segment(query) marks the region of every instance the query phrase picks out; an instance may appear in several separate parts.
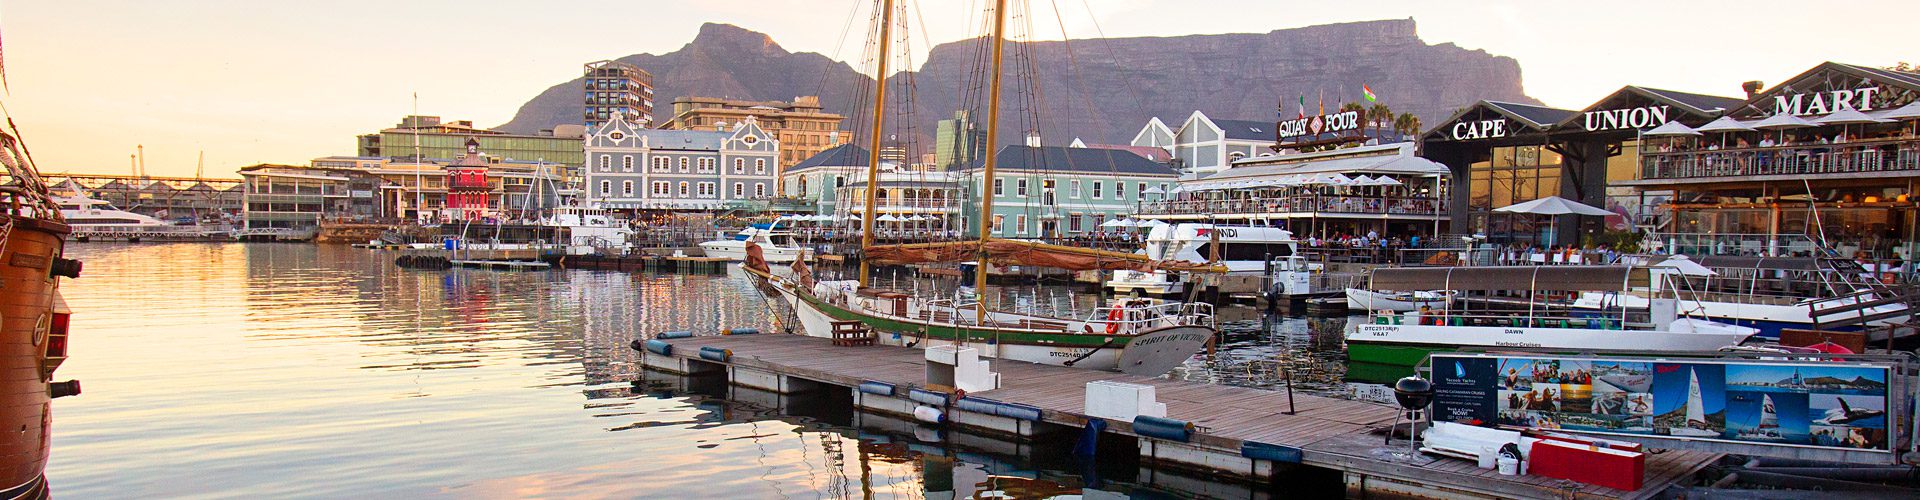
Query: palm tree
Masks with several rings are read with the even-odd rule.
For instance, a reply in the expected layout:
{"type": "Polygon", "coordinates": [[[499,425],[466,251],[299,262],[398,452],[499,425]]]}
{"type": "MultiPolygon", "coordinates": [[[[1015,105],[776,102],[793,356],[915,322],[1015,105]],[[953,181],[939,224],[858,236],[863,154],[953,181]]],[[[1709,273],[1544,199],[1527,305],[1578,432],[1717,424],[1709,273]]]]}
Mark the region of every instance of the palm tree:
{"type": "Polygon", "coordinates": [[[1364,106],[1356,102],[1346,102],[1341,105],[1338,112],[1357,111],[1364,115],[1366,112],[1364,106]]]}
{"type": "Polygon", "coordinates": [[[1368,121],[1372,123],[1377,132],[1383,130],[1392,124],[1392,121],[1396,118],[1393,112],[1385,103],[1376,103],[1367,109],[1368,121]]]}
{"type": "Polygon", "coordinates": [[[1420,132],[1421,125],[1419,117],[1410,113],[1401,113],[1394,120],[1395,131],[1411,136],[1417,136],[1420,132]]]}

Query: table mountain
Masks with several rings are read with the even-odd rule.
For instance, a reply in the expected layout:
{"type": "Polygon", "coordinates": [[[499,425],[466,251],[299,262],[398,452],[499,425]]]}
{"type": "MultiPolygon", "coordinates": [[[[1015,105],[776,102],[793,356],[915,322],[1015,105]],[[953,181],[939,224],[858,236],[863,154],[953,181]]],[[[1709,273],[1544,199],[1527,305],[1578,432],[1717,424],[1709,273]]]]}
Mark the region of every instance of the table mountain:
{"type": "MultiPolygon", "coordinates": [[[[1343,101],[1360,101],[1363,83],[1396,111],[1416,113],[1430,126],[1477,100],[1488,99],[1538,104],[1522,90],[1521,71],[1515,60],[1449,44],[1429,44],[1419,39],[1413,19],[1320,25],[1265,33],[1118,38],[1012,44],[1005,49],[1002,134],[1016,144],[1020,133],[1037,127],[1013,106],[1038,109],[1038,129],[1048,144],[1063,144],[1075,137],[1103,143],[1126,143],[1150,117],[1159,117],[1174,128],[1196,109],[1216,118],[1271,120],[1280,111],[1291,118],[1302,95],[1314,114],[1323,94],[1329,111],[1343,101]],[[1023,63],[1036,67],[1037,93],[1015,76],[1023,63]]],[[[673,97],[692,95],[783,101],[801,95],[820,95],[827,110],[853,116],[868,112],[858,106],[873,82],[850,66],[815,53],[790,53],[763,34],[728,25],[710,23],[686,46],[664,55],[638,54],[619,58],[655,74],[657,123],[669,119],[673,97]]],[[[980,38],[937,45],[918,72],[897,74],[890,82],[901,86],[910,76],[915,86],[914,123],[888,126],[924,137],[955,109],[984,100],[982,91],[962,92],[981,77],[973,72],[980,38]]],[[[526,103],[502,129],[524,133],[580,120],[579,78],[549,88],[526,103]]],[[[865,129],[854,119],[843,126],[851,130],[865,129]]]]}

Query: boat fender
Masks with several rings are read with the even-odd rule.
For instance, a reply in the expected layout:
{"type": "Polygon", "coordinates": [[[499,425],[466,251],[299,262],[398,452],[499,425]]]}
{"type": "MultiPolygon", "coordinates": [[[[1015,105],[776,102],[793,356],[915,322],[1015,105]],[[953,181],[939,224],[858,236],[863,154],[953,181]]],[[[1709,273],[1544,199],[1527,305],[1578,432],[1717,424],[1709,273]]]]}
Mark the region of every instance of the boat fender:
{"type": "Polygon", "coordinates": [[[1097,452],[1097,447],[1099,436],[1107,427],[1106,420],[1096,417],[1089,417],[1079,436],[1073,450],[1074,455],[1080,457],[1093,457],[1097,452]]]}
{"type": "Polygon", "coordinates": [[[645,341],[644,345],[644,349],[648,352],[665,356],[671,356],[673,345],[661,340],[654,339],[645,341]]]}
{"type": "Polygon", "coordinates": [[[932,406],[919,405],[913,410],[913,414],[916,420],[930,424],[941,425],[946,423],[946,415],[939,409],[932,406]]]}
{"type": "Polygon", "coordinates": [[[1241,456],[1256,460],[1265,460],[1282,463],[1291,463],[1296,464],[1302,462],[1303,454],[1301,449],[1296,447],[1249,441],[1244,441],[1241,450],[1241,456]]]}
{"type": "Polygon", "coordinates": [[[1190,440],[1195,428],[1191,422],[1143,415],[1138,415],[1134,420],[1132,426],[1135,433],[1141,436],[1177,442],[1186,442],[1190,440]]]}
{"type": "Polygon", "coordinates": [[[757,329],[751,328],[736,328],[725,331],[725,334],[730,335],[742,335],[757,334],[761,332],[757,329]]]}
{"type": "Polygon", "coordinates": [[[693,333],[690,331],[668,331],[656,335],[655,339],[676,339],[689,338],[693,337],[693,333]]]}
{"type": "Polygon", "coordinates": [[[1119,322],[1124,316],[1124,310],[1120,307],[1113,307],[1109,312],[1107,319],[1106,331],[1109,335],[1118,333],[1119,327],[1119,322]]]}
{"type": "Polygon", "coordinates": [[[856,388],[862,393],[886,396],[893,396],[895,393],[895,386],[887,383],[874,381],[863,381],[856,388]]]}
{"type": "Polygon", "coordinates": [[[74,279],[79,277],[83,268],[83,264],[80,260],[57,257],[53,259],[49,269],[50,275],[58,277],[62,277],[74,279]]]}
{"type": "Polygon", "coordinates": [[[50,383],[48,386],[51,399],[69,396],[73,396],[81,394],[81,384],[76,380],[71,380],[67,381],[50,383]]]}
{"type": "Polygon", "coordinates": [[[947,394],[919,389],[911,389],[908,394],[908,398],[913,401],[924,404],[944,407],[949,404],[949,397],[947,394]]]}
{"type": "Polygon", "coordinates": [[[699,357],[710,361],[723,362],[729,362],[732,354],[731,350],[709,346],[702,346],[699,352],[699,357]]]}
{"type": "Polygon", "coordinates": [[[995,407],[996,414],[1003,417],[1032,422],[1039,422],[1042,417],[1042,412],[1039,408],[1025,405],[1006,403],[1001,403],[995,407]]]}
{"type": "Polygon", "coordinates": [[[961,410],[988,415],[997,415],[996,407],[1002,403],[988,399],[969,397],[961,397],[955,401],[954,407],[961,410]]]}

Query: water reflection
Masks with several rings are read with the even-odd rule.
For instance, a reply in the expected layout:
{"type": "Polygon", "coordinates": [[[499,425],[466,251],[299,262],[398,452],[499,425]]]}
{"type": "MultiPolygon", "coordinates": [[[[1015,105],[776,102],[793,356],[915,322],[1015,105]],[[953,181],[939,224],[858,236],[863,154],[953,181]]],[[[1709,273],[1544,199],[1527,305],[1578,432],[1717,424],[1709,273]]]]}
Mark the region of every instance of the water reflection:
{"type": "MultiPolygon", "coordinates": [[[[61,495],[286,497],[395,496],[689,496],[812,498],[855,496],[942,497],[1004,492],[1023,497],[1110,492],[1194,494],[1206,484],[1121,463],[1083,464],[1054,453],[1071,446],[1016,445],[962,435],[929,435],[908,423],[847,411],[844,402],[754,394],[711,381],[662,379],[638,369],[630,339],[667,330],[773,329],[767,298],[737,273],[714,275],[633,274],[607,271],[496,272],[404,270],[391,265],[392,254],[335,246],[260,244],[100,245],[75,245],[70,252],[87,262],[87,276],[62,286],[74,314],[72,353],[60,375],[86,381],[87,394],[57,402],[51,480],[61,495]]],[[[1229,325],[1215,358],[1191,361],[1177,377],[1276,388],[1289,372],[1297,389],[1339,392],[1339,320],[1269,319],[1243,309],[1229,325]]],[[[1024,307],[1090,311],[1099,297],[1055,287],[1007,287],[990,291],[1024,307]]],[[[893,275],[904,286],[943,287],[943,282],[893,275]]]]}

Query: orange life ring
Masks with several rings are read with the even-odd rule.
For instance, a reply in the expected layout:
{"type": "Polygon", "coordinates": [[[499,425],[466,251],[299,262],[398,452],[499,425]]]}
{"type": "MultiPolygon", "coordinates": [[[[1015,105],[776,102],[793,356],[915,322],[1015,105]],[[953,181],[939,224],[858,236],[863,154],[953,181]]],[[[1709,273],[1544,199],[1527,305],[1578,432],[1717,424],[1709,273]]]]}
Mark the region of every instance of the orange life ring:
{"type": "Polygon", "coordinates": [[[1115,307],[1110,310],[1106,330],[1108,334],[1116,334],[1119,329],[1119,321],[1124,318],[1124,310],[1120,307],[1115,307]]]}

